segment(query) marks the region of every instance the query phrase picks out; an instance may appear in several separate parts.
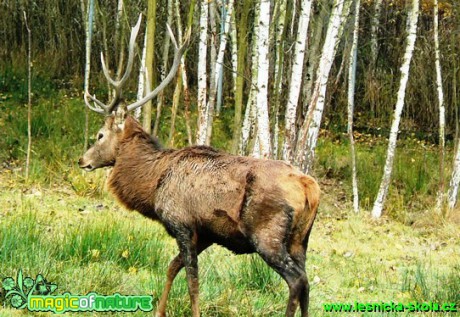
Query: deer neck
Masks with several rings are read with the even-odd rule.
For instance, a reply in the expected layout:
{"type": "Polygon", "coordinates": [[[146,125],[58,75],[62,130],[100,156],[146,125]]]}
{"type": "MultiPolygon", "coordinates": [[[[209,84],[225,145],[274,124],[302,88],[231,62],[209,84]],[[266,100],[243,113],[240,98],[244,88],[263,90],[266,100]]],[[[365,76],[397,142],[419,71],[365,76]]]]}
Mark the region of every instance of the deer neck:
{"type": "Polygon", "coordinates": [[[168,167],[166,156],[171,150],[162,150],[158,142],[153,139],[145,132],[142,129],[126,138],[121,141],[114,167],[108,180],[108,184],[111,191],[121,203],[131,210],[136,210],[153,219],[157,219],[155,212],[155,202],[156,190],[161,177],[168,167]]]}

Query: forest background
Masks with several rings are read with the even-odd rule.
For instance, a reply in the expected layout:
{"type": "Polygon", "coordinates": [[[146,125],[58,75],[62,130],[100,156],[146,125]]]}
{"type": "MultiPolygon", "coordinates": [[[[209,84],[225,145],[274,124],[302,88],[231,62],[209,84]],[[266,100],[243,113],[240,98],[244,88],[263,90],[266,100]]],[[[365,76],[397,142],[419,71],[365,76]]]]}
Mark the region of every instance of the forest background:
{"type": "MultiPolygon", "coordinates": [[[[460,301],[459,225],[460,213],[456,203],[460,173],[458,96],[460,25],[458,1],[450,0],[363,0],[182,1],[168,0],[129,1],[6,1],[0,3],[0,201],[4,207],[0,212],[0,277],[14,276],[20,267],[34,275],[42,271],[69,291],[85,293],[93,289],[105,294],[119,291],[156,294],[163,286],[166,264],[176,251],[160,227],[117,207],[105,190],[105,171],[85,175],[75,164],[99,128],[103,118],[87,111],[82,97],[85,87],[100,100],[109,100],[112,93],[103,76],[99,52],[103,52],[112,74],[121,75],[126,66],[129,34],[140,12],[144,16],[138,36],[133,71],[123,93],[128,101],[135,101],[145,92],[145,72],[152,74],[150,82],[155,87],[170,67],[173,55],[165,24],[169,24],[179,43],[188,29],[192,30],[190,44],[177,77],[140,117],[140,121],[169,148],[205,143],[230,153],[288,160],[319,179],[324,195],[306,269],[313,284],[312,303],[315,316],[322,314],[321,302],[359,299],[368,300],[391,299],[429,301],[460,301]],[[84,281],[77,287],[70,282],[77,276],[84,281]]],[[[224,250],[205,252],[200,270],[205,270],[202,288],[204,315],[229,316],[238,311],[244,315],[281,316],[286,294],[281,280],[255,257],[226,258],[219,268],[224,250]]],[[[190,308],[178,304],[187,287],[177,280],[178,289],[171,294],[170,314],[181,316],[190,308]]]]}

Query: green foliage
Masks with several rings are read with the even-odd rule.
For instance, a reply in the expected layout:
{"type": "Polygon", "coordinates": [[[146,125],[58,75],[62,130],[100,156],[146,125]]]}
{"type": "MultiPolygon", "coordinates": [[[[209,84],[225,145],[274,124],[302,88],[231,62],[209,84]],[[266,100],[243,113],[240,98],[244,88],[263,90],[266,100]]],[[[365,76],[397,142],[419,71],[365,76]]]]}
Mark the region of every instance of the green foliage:
{"type": "MultiPolygon", "coordinates": [[[[405,222],[405,215],[400,213],[404,210],[409,209],[415,212],[427,208],[426,203],[433,205],[433,199],[436,195],[439,187],[439,153],[436,146],[417,139],[412,135],[398,141],[392,179],[392,184],[390,188],[388,207],[388,215],[405,222]]],[[[355,133],[357,158],[358,187],[360,196],[361,206],[366,209],[371,209],[381,182],[387,149],[387,142],[385,138],[369,134],[355,133]]],[[[344,134],[337,133],[326,135],[319,138],[316,156],[316,171],[321,178],[332,179],[346,184],[347,192],[351,194],[351,161],[348,137],[344,134]]],[[[447,157],[452,156],[449,152],[447,157]]]]}
{"type": "Polygon", "coordinates": [[[409,292],[417,301],[422,302],[449,303],[460,303],[460,266],[455,266],[448,272],[442,272],[442,273],[431,268],[424,263],[418,263],[415,269],[411,269],[404,272],[402,287],[402,291],[409,292]]]}

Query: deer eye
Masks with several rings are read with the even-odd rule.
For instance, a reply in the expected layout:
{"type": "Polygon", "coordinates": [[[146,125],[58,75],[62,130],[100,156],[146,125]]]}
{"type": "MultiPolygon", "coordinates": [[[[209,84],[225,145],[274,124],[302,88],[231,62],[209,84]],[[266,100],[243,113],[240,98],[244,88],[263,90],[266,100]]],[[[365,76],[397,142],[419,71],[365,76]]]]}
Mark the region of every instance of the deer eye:
{"type": "Polygon", "coordinates": [[[104,134],[103,136],[103,133],[98,133],[97,138],[98,141],[103,138],[104,134]]]}

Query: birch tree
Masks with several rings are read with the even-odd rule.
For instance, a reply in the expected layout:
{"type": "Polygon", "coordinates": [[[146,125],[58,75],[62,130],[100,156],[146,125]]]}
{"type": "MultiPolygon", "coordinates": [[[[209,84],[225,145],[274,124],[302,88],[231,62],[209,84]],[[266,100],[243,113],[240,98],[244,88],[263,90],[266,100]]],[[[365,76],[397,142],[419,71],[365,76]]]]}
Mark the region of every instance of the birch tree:
{"type": "MultiPolygon", "coordinates": [[[[82,0],[82,14],[84,18],[85,22],[85,31],[86,35],[85,48],[85,63],[84,86],[84,90],[89,92],[90,61],[91,57],[91,51],[92,33],[94,13],[94,0],[90,0],[87,11],[87,20],[85,16],[86,11],[84,8],[84,1],[82,0]]],[[[84,145],[84,150],[88,149],[89,129],[89,111],[88,107],[85,107],[85,122],[84,145]]]]}
{"type": "Polygon", "coordinates": [[[308,173],[313,165],[314,155],[315,150],[323,113],[325,101],[327,85],[330,71],[335,55],[336,51],[335,47],[338,40],[338,33],[342,18],[342,13],[344,2],[343,0],[336,0],[331,15],[325,41],[323,46],[320,60],[317,72],[315,86],[306,117],[299,132],[298,141],[295,156],[295,163],[303,170],[308,173]]]}
{"type": "Polygon", "coordinates": [[[237,60],[238,60],[236,77],[235,98],[235,111],[233,127],[232,153],[236,153],[240,151],[242,140],[241,133],[242,129],[241,125],[243,105],[244,89],[245,80],[244,73],[246,67],[248,43],[248,22],[250,10],[252,3],[251,1],[244,1],[241,9],[241,13],[238,25],[238,30],[237,34],[238,40],[238,53],[237,60]]]}
{"type": "Polygon", "coordinates": [[[353,122],[355,99],[356,74],[357,62],[358,37],[359,35],[359,22],[360,0],[355,0],[353,38],[350,57],[348,79],[348,128],[347,128],[349,137],[352,171],[352,179],[353,201],[353,208],[356,213],[359,213],[359,198],[357,178],[356,156],[354,143],[353,128],[353,122]]]}
{"type": "Polygon", "coordinates": [[[213,116],[216,100],[219,81],[221,78],[223,70],[223,62],[227,44],[227,37],[229,30],[230,25],[231,17],[233,10],[234,0],[229,0],[227,10],[226,20],[221,22],[224,24],[223,32],[219,46],[215,63],[214,68],[213,66],[214,73],[212,77],[211,87],[209,95],[209,99],[207,107],[208,111],[208,127],[206,140],[206,144],[209,145],[212,133],[212,126],[213,116]]]}
{"type": "MultiPolygon", "coordinates": [[[[145,33],[141,59],[141,63],[139,71],[138,84],[137,100],[141,100],[144,96],[145,95],[146,81],[146,55],[147,37],[147,33],[145,33]]],[[[134,114],[135,118],[139,120],[141,116],[141,106],[134,111],[134,114]]],[[[153,135],[156,136],[156,126],[155,124],[153,135]]]]}
{"type": "MultiPolygon", "coordinates": [[[[147,25],[147,32],[146,65],[146,71],[150,79],[148,91],[155,85],[153,73],[155,59],[154,58],[155,37],[156,21],[156,0],[148,0],[147,25]]],[[[152,101],[148,101],[143,107],[143,128],[147,133],[151,134],[152,130],[151,126],[152,118],[152,101]]]]}
{"type": "Polygon", "coordinates": [[[280,0],[275,3],[277,10],[276,28],[275,51],[275,63],[274,76],[275,80],[273,97],[274,108],[273,112],[274,116],[273,123],[273,132],[272,141],[274,158],[277,159],[279,154],[278,146],[279,142],[279,123],[280,101],[282,93],[282,85],[284,72],[285,68],[284,67],[285,31],[287,0],[280,0]]]}
{"type": "Polygon", "coordinates": [[[371,52],[371,64],[374,68],[377,57],[378,49],[378,32],[380,23],[380,19],[382,8],[382,4],[383,0],[375,0],[374,3],[374,10],[373,14],[371,18],[371,52]]]}
{"type": "Polygon", "coordinates": [[[198,97],[197,101],[198,113],[198,125],[196,143],[200,145],[204,145],[206,141],[207,131],[207,120],[208,116],[207,105],[207,52],[208,26],[208,14],[209,4],[208,0],[201,0],[200,25],[199,49],[198,56],[198,97]]]}
{"type": "MultiPolygon", "coordinates": [[[[251,59],[251,75],[252,73],[251,84],[248,99],[244,116],[243,125],[241,133],[241,138],[239,150],[239,155],[245,155],[249,153],[247,150],[251,136],[257,130],[256,113],[256,99],[257,93],[258,71],[259,55],[258,46],[258,41],[257,39],[259,27],[260,10],[260,6],[256,5],[255,9],[254,18],[254,24],[252,44],[251,59]]],[[[257,135],[255,137],[257,140],[257,135]]]]}
{"type": "Polygon", "coordinates": [[[28,139],[26,155],[26,162],[25,177],[27,181],[29,176],[31,154],[32,140],[32,58],[31,60],[32,41],[31,30],[28,23],[27,16],[25,11],[23,11],[24,18],[24,22],[27,30],[27,36],[28,46],[27,53],[28,85],[27,83],[28,89],[28,94],[27,117],[27,129],[28,139]]]}
{"type": "Polygon", "coordinates": [[[457,200],[458,191],[460,182],[460,138],[455,141],[457,142],[456,147],[457,149],[456,154],[454,159],[453,170],[448,193],[448,205],[449,209],[453,209],[455,207],[457,200]]]}
{"type": "Polygon", "coordinates": [[[407,41],[403,62],[400,71],[401,73],[400,84],[398,92],[394,115],[389,138],[389,142],[383,176],[377,196],[373,206],[372,215],[373,218],[381,218],[383,208],[390,184],[394,158],[396,150],[396,146],[399,129],[399,125],[404,104],[406,88],[409,76],[410,67],[417,35],[417,25],[419,13],[419,0],[412,0],[412,4],[408,18],[407,41]]]}
{"type": "MultiPolygon", "coordinates": [[[[170,36],[168,32],[165,32],[165,37],[163,46],[162,59],[163,62],[160,68],[160,78],[161,82],[165,77],[168,66],[169,53],[170,43],[170,36]]],[[[161,118],[161,114],[163,106],[165,102],[165,92],[164,90],[159,93],[158,98],[154,128],[153,133],[154,136],[157,136],[161,118]]],[[[173,17],[173,0],[168,0],[167,5],[167,24],[171,26],[173,17]]]]}
{"type": "Polygon", "coordinates": [[[271,150],[269,125],[268,102],[268,86],[269,64],[269,60],[268,56],[269,50],[269,37],[270,15],[270,0],[260,0],[259,27],[257,40],[258,52],[258,65],[257,88],[258,90],[256,100],[257,124],[257,136],[260,147],[260,155],[264,158],[270,158],[271,154],[271,150]]]}
{"type": "Polygon", "coordinates": [[[442,82],[442,72],[440,60],[439,35],[439,19],[438,0],[434,0],[434,7],[433,11],[434,17],[434,27],[433,34],[434,32],[435,55],[435,59],[436,81],[439,111],[439,129],[440,173],[440,184],[438,194],[436,207],[440,212],[444,202],[445,190],[444,166],[445,160],[445,113],[444,96],[442,82]]]}
{"type": "Polygon", "coordinates": [[[291,162],[293,155],[293,150],[296,140],[295,121],[296,123],[296,114],[301,88],[303,70],[304,60],[307,42],[308,26],[309,26],[312,1],[310,0],[303,0],[301,3],[299,23],[295,47],[291,77],[288,101],[286,108],[285,119],[285,137],[283,149],[283,159],[291,162]]]}

